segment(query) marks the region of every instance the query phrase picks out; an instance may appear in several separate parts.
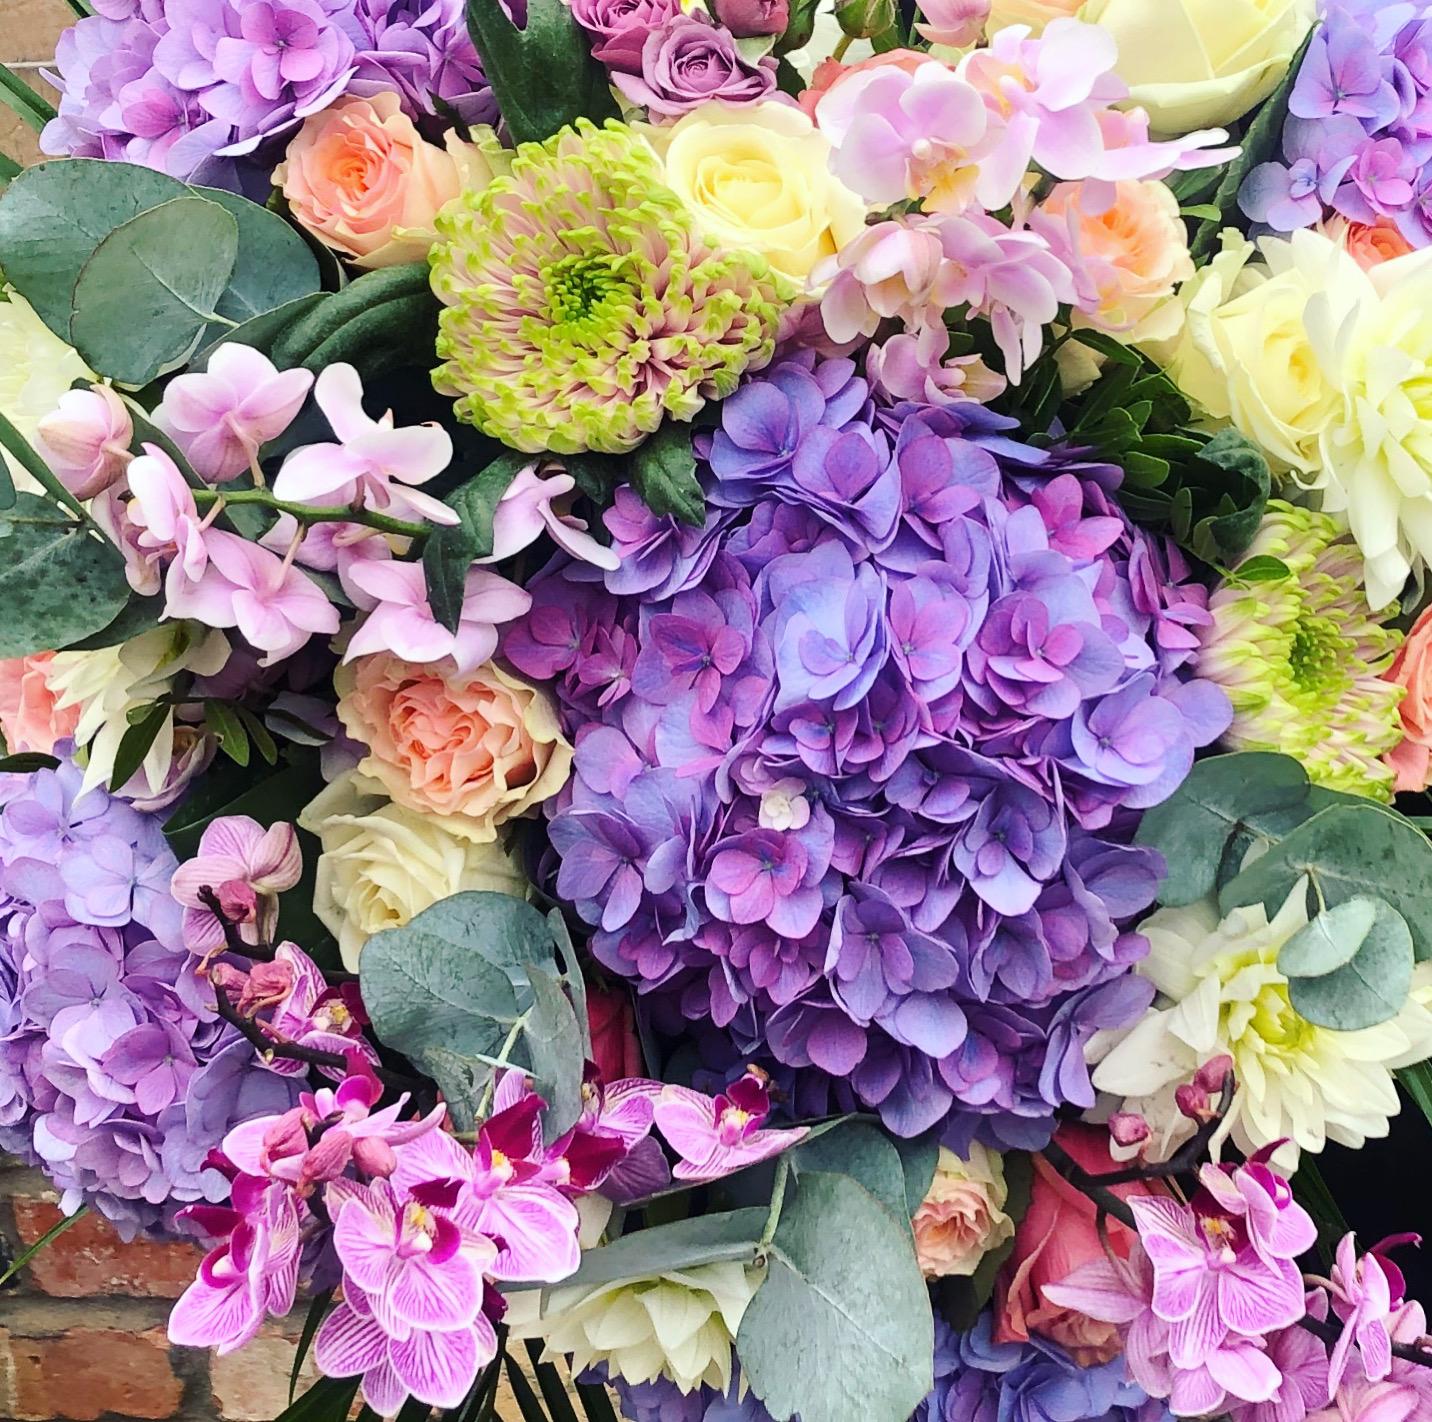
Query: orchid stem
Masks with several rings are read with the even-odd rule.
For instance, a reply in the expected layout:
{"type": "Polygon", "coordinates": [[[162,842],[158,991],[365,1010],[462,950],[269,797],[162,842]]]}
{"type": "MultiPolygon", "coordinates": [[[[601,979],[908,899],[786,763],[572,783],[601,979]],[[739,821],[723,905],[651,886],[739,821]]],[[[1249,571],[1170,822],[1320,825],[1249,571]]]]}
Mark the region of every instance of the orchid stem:
{"type": "Polygon", "coordinates": [[[523,1013],[513,1024],[496,1060],[484,1058],[493,1068],[493,1072],[486,1085],[476,1114],[478,1118],[484,1118],[490,1106],[496,1083],[498,1070],[509,1065],[509,1056],[526,1024],[528,1014],[523,1013]]]}
{"type": "Polygon", "coordinates": [[[760,1238],[757,1244],[757,1262],[763,1262],[774,1239],[782,1213],[790,1169],[788,1156],[783,1154],[777,1160],[769,1212],[760,1238]]]}
{"type": "Polygon", "coordinates": [[[352,506],[315,506],[276,499],[268,490],[256,489],[222,491],[196,488],[192,493],[199,507],[253,504],[291,515],[302,524],[333,522],[356,523],[382,532],[413,539],[425,539],[430,531],[428,525],[404,521],[352,506]]]}

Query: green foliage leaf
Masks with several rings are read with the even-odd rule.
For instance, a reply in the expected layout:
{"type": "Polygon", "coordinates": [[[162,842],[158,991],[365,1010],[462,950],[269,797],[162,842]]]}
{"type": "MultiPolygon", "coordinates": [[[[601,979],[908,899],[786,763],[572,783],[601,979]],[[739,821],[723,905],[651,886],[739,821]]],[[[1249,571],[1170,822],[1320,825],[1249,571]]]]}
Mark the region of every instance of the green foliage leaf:
{"type": "Polygon", "coordinates": [[[533,998],[523,1036],[536,1088],[548,1103],[543,1120],[544,1141],[549,1145],[573,1126],[581,1115],[584,1060],[580,1033],[573,1007],[555,977],[534,961],[526,967],[533,998]]]}
{"type": "Polygon", "coordinates": [[[591,44],[562,0],[528,0],[526,28],[518,30],[496,0],[467,0],[468,27],[508,129],[516,142],[540,141],[584,116],[599,125],[606,119],[619,117],[604,68],[593,58],[591,44]]]}
{"type": "Polygon", "coordinates": [[[132,592],[130,597],[113,620],[96,633],[68,644],[64,650],[93,650],[117,646],[158,627],[165,600],[159,595],[147,597],[132,592]]]}
{"type": "Polygon", "coordinates": [[[1402,1088],[1421,1112],[1427,1121],[1432,1125],[1432,1059],[1399,1069],[1395,1073],[1398,1081],[1402,1088]]]}
{"type": "Polygon", "coordinates": [[[1240,432],[1228,428],[1215,435],[1196,456],[1183,484],[1191,493],[1190,528],[1183,536],[1174,531],[1203,561],[1230,563],[1241,557],[1251,543],[1264,514],[1271,489],[1271,476],[1265,456],[1240,432]]]}
{"type": "Polygon", "coordinates": [[[1329,908],[1363,895],[1383,899],[1407,922],[1418,962],[1432,957],[1432,902],[1424,888],[1432,879],[1432,845],[1418,830],[1394,812],[1365,801],[1336,804],[1310,817],[1224,886],[1219,897],[1221,911],[1261,901],[1270,915],[1277,911],[1302,875],[1315,879],[1329,908]]]}
{"type": "Polygon", "coordinates": [[[20,657],[66,645],[108,626],[128,600],[130,590],[124,574],[124,560],[115,547],[93,536],[84,526],[63,520],[50,503],[33,494],[17,494],[14,509],[0,519],[9,524],[0,546],[0,658],[20,657]]]}
{"type": "Polygon", "coordinates": [[[205,707],[205,723],[218,741],[220,750],[238,765],[245,767],[250,763],[250,743],[244,727],[233,707],[220,701],[211,701],[205,707]]]}
{"type": "MultiPolygon", "coordinates": [[[[238,223],[238,245],[235,264],[225,289],[213,310],[229,321],[243,323],[320,291],[319,263],[301,235],[290,224],[268,209],[225,190],[194,186],[193,192],[224,207],[238,223]]],[[[209,339],[217,337],[224,328],[210,328],[209,339]]]]}
{"type": "Polygon", "coordinates": [[[109,781],[110,791],[117,791],[125,785],[139,769],[171,714],[171,708],[162,704],[154,704],[135,720],[133,712],[130,725],[124,734],[117,749],[109,781]]]}
{"type": "MultiPolygon", "coordinates": [[[[729,1212],[701,1215],[627,1234],[607,1245],[584,1252],[579,1270],[562,1285],[589,1287],[717,1262],[753,1262],[767,1216],[766,1208],[749,1208],[729,1212]]],[[[880,1214],[887,1224],[891,1223],[882,1209],[880,1214]]]]}
{"type": "Polygon", "coordinates": [[[1410,988],[1414,959],[1411,933],[1402,917],[1382,899],[1357,895],[1320,913],[1286,943],[1279,954],[1278,967],[1289,980],[1289,997],[1294,1009],[1309,1021],[1334,1030],[1355,1031],[1393,1018],[1402,1007],[1410,988]]]}
{"type": "Polygon", "coordinates": [[[519,471],[531,462],[531,456],[512,451],[503,454],[445,498],[445,502],[458,513],[461,521],[456,525],[436,528],[425,542],[423,558],[430,607],[436,620],[451,631],[457,631],[463,601],[465,578],[474,560],[490,555],[493,548],[493,519],[498,502],[519,471]]]}
{"type": "Polygon", "coordinates": [[[27,299],[47,326],[64,340],[70,341],[71,298],[81,270],[99,243],[114,229],[141,212],[189,192],[183,184],[153,169],[95,159],[71,159],[38,164],[15,178],[0,198],[0,264],[9,282],[27,299]]]}
{"type": "Polygon", "coordinates": [[[658,516],[670,514],[689,526],[702,527],[706,516],[705,496],[695,475],[695,459],[692,450],[692,431],[689,425],[666,422],[631,454],[628,473],[631,484],[650,510],[658,516]]]}
{"type": "Polygon", "coordinates": [[[24,752],[0,757],[0,774],[29,774],[42,769],[55,769],[60,763],[56,756],[35,752],[24,752]]]}
{"type": "Polygon", "coordinates": [[[56,111],[51,104],[16,75],[7,65],[0,63],[0,103],[9,108],[38,133],[52,119],[56,117],[56,111]]]}
{"type": "Polygon", "coordinates": [[[940,1148],[937,1133],[932,1132],[923,1136],[910,1139],[898,1138],[893,1142],[900,1156],[905,1182],[905,1204],[907,1218],[912,1218],[931,1188],[937,1168],[940,1148]]]}
{"type": "Polygon", "coordinates": [[[1198,760],[1175,794],[1145,813],[1135,837],[1136,843],[1160,850],[1166,862],[1166,876],[1160,890],[1160,901],[1167,906],[1182,906],[1195,902],[1214,890],[1227,847],[1240,829],[1256,816],[1301,805],[1310,791],[1307,774],[1293,758],[1267,752],[1246,752],[1198,760]]]}
{"type": "Polygon", "coordinates": [[[289,1380],[289,1403],[293,1402],[302,1367],[312,1343],[333,1299],[335,1290],[332,1286],[317,1293],[310,1303],[296,1349],[289,1380]]]}
{"type": "Polygon", "coordinates": [[[226,343],[235,342],[249,346],[267,355],[285,333],[324,302],[328,294],[322,291],[300,297],[245,321],[236,328],[223,330],[203,345],[190,364],[192,369],[205,370],[212,353],[226,343]]]}
{"type": "Polygon", "coordinates": [[[843,1174],[804,1173],[784,1208],[770,1251],[767,1277],[747,1307],[738,1331],[737,1349],[752,1389],[778,1422],[799,1414],[802,1422],[860,1422],[907,1418],[932,1387],[933,1319],[908,1228],[856,1182],[843,1174]]]}
{"type": "Polygon", "coordinates": [[[1272,555],[1259,555],[1245,560],[1230,574],[1229,581],[1247,584],[1280,581],[1291,576],[1291,571],[1286,563],[1272,555]]]}
{"type": "Polygon", "coordinates": [[[208,323],[233,271],[239,243],[239,224],[223,206],[196,196],[180,196],[127,220],[102,240],[82,269],[74,289],[70,339],[93,370],[132,386],[142,386],[188,358],[208,323]]]}
{"type": "Polygon", "coordinates": [[[361,1379],[357,1376],[348,1378],[324,1377],[289,1405],[274,1422],[345,1422],[357,1393],[361,1379]]]}
{"type": "Polygon", "coordinates": [[[908,1212],[905,1175],[899,1151],[880,1129],[866,1122],[848,1121],[795,1148],[790,1155],[791,1168],[797,1179],[808,1172],[840,1173],[852,1177],[898,1221],[908,1224],[913,1212],[908,1212]]]}

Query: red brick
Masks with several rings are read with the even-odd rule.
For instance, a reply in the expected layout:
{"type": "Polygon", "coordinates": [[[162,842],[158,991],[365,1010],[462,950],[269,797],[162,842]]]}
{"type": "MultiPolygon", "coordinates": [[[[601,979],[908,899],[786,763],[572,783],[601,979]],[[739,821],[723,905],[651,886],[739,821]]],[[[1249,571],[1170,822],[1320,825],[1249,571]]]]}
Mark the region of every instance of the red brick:
{"type": "Polygon", "coordinates": [[[91,1422],[108,1412],[135,1418],[164,1419],[179,1411],[184,1387],[171,1366],[169,1345],[162,1329],[139,1333],[73,1329],[56,1338],[12,1338],[0,1329],[0,1373],[9,1373],[13,1399],[11,1416],[19,1422],[45,1422],[49,1419],[67,1419],[71,1422],[91,1422]]]}
{"type": "MultiPolygon", "coordinates": [[[[75,1298],[110,1296],[177,1298],[193,1279],[203,1252],[196,1244],[185,1242],[159,1243],[142,1238],[125,1245],[102,1218],[92,1213],[73,1225],[37,1255],[27,1270],[33,1287],[54,1297],[75,1298]]],[[[17,1230],[24,1245],[33,1244],[62,1218],[56,1205],[35,1199],[15,1198],[13,1204],[17,1230]]]]}

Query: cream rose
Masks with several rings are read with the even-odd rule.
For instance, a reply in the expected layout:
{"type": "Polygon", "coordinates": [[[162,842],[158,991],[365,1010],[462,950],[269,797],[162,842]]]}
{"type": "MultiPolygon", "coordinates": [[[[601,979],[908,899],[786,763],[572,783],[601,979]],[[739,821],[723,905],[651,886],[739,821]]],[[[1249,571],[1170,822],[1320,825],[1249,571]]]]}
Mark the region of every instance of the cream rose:
{"type": "Polygon", "coordinates": [[[1271,95],[1315,20],[1316,0],[1090,0],[1079,12],[1079,19],[1105,28],[1118,44],[1117,74],[1131,87],[1130,102],[1147,109],[1155,134],[1182,135],[1197,129],[1228,125],[1271,95]]]}
{"type": "Polygon", "coordinates": [[[466,144],[449,130],[443,149],[425,141],[401,108],[397,94],[383,91],[369,99],[346,98],[307,119],[290,144],[272,179],[282,189],[295,219],[322,242],[366,270],[424,259],[436,238],[432,223],[439,209],[465,190],[481,190],[505,164],[494,133],[485,127],[474,130],[480,141],[466,144]]]}
{"type": "Polygon", "coordinates": [[[530,885],[521,867],[497,841],[475,842],[452,832],[449,822],[437,816],[416,814],[389,802],[361,777],[351,772],[337,779],[304,810],[299,824],[319,837],[323,849],[317,865],[313,910],[337,940],[345,967],[356,972],[363,945],[373,934],[405,925],[420,912],[460,891],[485,890],[525,898],[530,885]]]}
{"type": "Polygon", "coordinates": [[[1301,232],[1287,242],[1264,239],[1261,262],[1254,247],[1234,231],[1224,232],[1222,251],[1178,293],[1187,317],[1182,339],[1167,355],[1167,371],[1185,393],[1216,420],[1229,422],[1268,453],[1275,467],[1306,476],[1322,465],[1319,441],[1336,407],[1337,391],[1314,350],[1305,319],[1311,299],[1318,297],[1340,312],[1367,282],[1354,260],[1336,244],[1312,232],[1301,232]]]}
{"type": "Polygon", "coordinates": [[[830,144],[803,112],[785,104],[770,102],[738,108],[716,103],[703,105],[668,129],[650,131],[649,139],[663,160],[666,183],[679,195],[708,239],[725,248],[753,250],[765,256],[775,270],[803,285],[817,263],[837,252],[864,229],[866,204],[829,172],[830,144]]]}
{"type": "Polygon", "coordinates": [[[384,654],[358,658],[335,673],[339,716],[350,735],[370,748],[358,770],[378,781],[392,800],[419,813],[450,817],[455,832],[476,840],[492,840],[500,823],[535,808],[563,787],[570,773],[572,750],[561,734],[556,708],[546,694],[489,662],[470,673],[443,673],[384,654]]]}
{"type": "Polygon", "coordinates": [[[1056,19],[1075,16],[1085,0],[993,0],[985,32],[991,36],[999,30],[1012,25],[1028,25],[1036,35],[1041,34],[1045,26],[1056,19]]]}
{"type": "Polygon", "coordinates": [[[1016,1223],[1003,1209],[1009,1195],[1000,1156],[973,1142],[967,1162],[946,1147],[940,1149],[934,1181],[912,1219],[917,1259],[926,1278],[972,1275],[986,1253],[1013,1237],[1016,1223]]]}

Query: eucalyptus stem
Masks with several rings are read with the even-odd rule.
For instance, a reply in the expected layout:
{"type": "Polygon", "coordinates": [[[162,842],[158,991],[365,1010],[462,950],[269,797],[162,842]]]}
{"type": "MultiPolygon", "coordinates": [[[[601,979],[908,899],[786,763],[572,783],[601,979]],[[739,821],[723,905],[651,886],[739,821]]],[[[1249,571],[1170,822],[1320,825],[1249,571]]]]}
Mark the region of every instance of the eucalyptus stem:
{"type": "Polygon", "coordinates": [[[486,1085],[476,1113],[478,1118],[485,1117],[490,1106],[496,1083],[498,1070],[509,1064],[509,1055],[514,1048],[527,1021],[527,1014],[523,1013],[513,1024],[497,1058],[491,1063],[493,1067],[492,1075],[486,1085]]]}
{"type": "Polygon", "coordinates": [[[204,508],[245,505],[255,505],[291,515],[302,524],[337,522],[355,523],[386,533],[418,540],[425,539],[430,531],[427,525],[400,520],[364,509],[350,506],[315,506],[277,499],[269,491],[260,489],[222,491],[207,489],[194,489],[193,494],[197,506],[204,508]]]}
{"type": "Polygon", "coordinates": [[[757,1244],[757,1258],[759,1262],[764,1260],[774,1239],[782,1213],[789,1175],[789,1160],[787,1155],[783,1154],[777,1159],[769,1211],[761,1236],[757,1244]]]}

